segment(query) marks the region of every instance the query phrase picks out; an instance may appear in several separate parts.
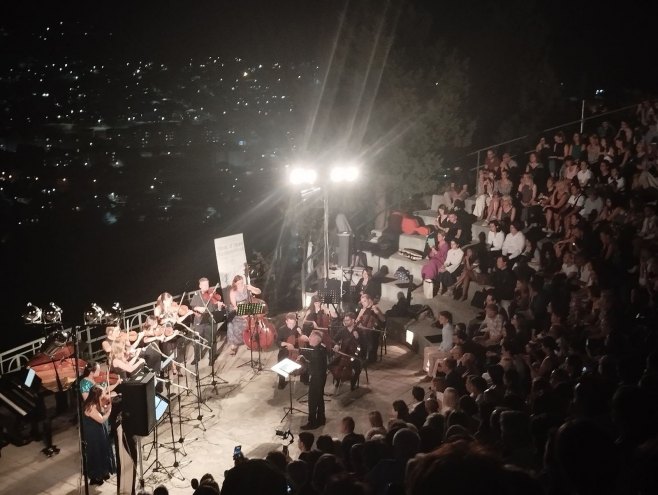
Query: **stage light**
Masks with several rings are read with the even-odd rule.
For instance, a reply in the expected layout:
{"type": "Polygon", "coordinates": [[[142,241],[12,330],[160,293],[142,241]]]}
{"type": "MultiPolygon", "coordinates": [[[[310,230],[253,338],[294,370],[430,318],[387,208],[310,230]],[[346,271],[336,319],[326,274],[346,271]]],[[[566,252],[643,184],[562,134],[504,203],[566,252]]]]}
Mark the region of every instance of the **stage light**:
{"type": "Polygon", "coordinates": [[[99,324],[104,316],[104,312],[100,306],[95,303],[91,303],[91,309],[84,313],[84,317],[85,323],[90,324],[99,324]]]}
{"type": "Polygon", "coordinates": [[[291,170],[289,177],[290,182],[295,185],[306,184],[306,185],[315,183],[317,179],[317,172],[312,169],[300,167],[296,167],[291,170]]]}
{"type": "Polygon", "coordinates": [[[57,323],[61,322],[62,310],[58,305],[53,302],[49,303],[50,308],[44,312],[44,320],[49,323],[57,323]]]}
{"type": "Polygon", "coordinates": [[[32,324],[36,324],[41,323],[42,310],[38,307],[29,302],[28,301],[27,306],[25,313],[23,313],[22,317],[25,323],[32,324]]]}
{"type": "Polygon", "coordinates": [[[330,174],[330,178],[332,182],[353,182],[357,180],[359,176],[359,168],[354,165],[340,165],[332,167],[330,174]]]}

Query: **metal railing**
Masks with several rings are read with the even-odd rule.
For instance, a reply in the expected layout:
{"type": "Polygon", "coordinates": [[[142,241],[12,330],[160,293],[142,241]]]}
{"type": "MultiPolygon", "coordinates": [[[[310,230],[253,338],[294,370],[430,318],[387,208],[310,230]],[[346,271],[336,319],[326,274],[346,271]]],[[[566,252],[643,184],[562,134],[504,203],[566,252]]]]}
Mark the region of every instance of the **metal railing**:
{"type": "MultiPolygon", "coordinates": [[[[78,326],[63,328],[59,331],[66,332],[72,332],[76,329],[81,359],[100,361],[105,361],[106,357],[100,344],[105,338],[105,332],[101,331],[99,336],[99,329],[110,325],[107,324],[87,324],[78,326]]],[[[45,337],[41,337],[0,353],[0,375],[17,371],[24,367],[32,357],[39,353],[41,348],[45,341],[45,337]]],[[[140,329],[145,322],[148,316],[152,314],[155,301],[126,309],[123,313],[121,319],[121,327],[127,331],[140,329]]],[[[180,299],[182,295],[176,295],[173,299],[180,299]]]]}

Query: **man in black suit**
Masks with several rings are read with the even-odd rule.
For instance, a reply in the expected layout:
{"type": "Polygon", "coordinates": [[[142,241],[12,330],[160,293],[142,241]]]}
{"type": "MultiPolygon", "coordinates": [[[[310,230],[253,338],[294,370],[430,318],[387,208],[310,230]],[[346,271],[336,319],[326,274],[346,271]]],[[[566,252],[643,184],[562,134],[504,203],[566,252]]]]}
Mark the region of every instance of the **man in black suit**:
{"type": "Polygon", "coordinates": [[[364,435],[354,433],[355,426],[355,422],[353,418],[348,415],[341,420],[342,428],[342,432],[345,435],[341,442],[341,446],[343,454],[343,458],[350,473],[353,469],[351,461],[351,450],[353,445],[360,443],[365,443],[365,439],[364,435]]]}
{"type": "Polygon", "coordinates": [[[423,387],[417,386],[412,387],[412,395],[415,401],[416,402],[410,406],[410,412],[411,422],[419,429],[423,426],[428,414],[426,409],[424,400],[425,396],[425,392],[423,387]]]}
{"type": "Polygon", "coordinates": [[[314,465],[322,454],[319,450],[313,448],[315,438],[313,433],[308,431],[301,431],[298,436],[298,446],[300,453],[298,458],[306,462],[309,466],[309,472],[312,472],[314,465]]]}
{"type": "Polygon", "coordinates": [[[328,355],[327,350],[322,344],[323,334],[317,330],[313,330],[309,337],[309,343],[310,349],[301,351],[301,355],[308,366],[309,381],[308,404],[309,411],[308,416],[308,422],[300,427],[303,430],[314,429],[326,423],[324,397],[324,389],[326,380],[328,355]]]}

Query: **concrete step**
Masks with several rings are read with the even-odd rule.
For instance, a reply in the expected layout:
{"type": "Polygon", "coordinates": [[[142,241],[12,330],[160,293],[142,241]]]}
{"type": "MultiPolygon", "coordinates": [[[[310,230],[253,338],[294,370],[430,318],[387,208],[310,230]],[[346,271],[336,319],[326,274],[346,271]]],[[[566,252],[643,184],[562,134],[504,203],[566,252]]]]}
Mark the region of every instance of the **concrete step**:
{"type": "Polygon", "coordinates": [[[418,250],[422,251],[425,249],[425,245],[427,241],[427,237],[422,235],[416,234],[401,234],[399,238],[399,249],[409,248],[418,250]]]}
{"type": "Polygon", "coordinates": [[[484,232],[486,236],[487,234],[488,236],[489,229],[488,225],[483,227],[482,222],[474,222],[471,227],[472,237],[472,241],[473,243],[477,243],[480,232],[484,232]]]}
{"type": "Polygon", "coordinates": [[[434,222],[438,214],[438,212],[434,210],[420,210],[412,212],[414,216],[418,216],[422,220],[425,225],[434,225],[434,222]]]}

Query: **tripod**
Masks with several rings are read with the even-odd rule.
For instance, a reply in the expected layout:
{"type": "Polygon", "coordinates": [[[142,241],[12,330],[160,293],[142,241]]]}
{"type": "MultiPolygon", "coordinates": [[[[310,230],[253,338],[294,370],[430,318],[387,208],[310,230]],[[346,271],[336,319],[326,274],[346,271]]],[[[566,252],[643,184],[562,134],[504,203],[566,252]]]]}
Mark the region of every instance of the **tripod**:
{"type": "Polygon", "coordinates": [[[293,408],[292,386],[291,375],[288,375],[289,402],[289,406],[283,409],[286,411],[281,421],[282,423],[288,415],[293,415],[295,410],[300,413],[305,414],[305,412],[297,408],[293,408]]]}
{"type": "MultiPolygon", "coordinates": [[[[169,417],[169,424],[172,438],[171,442],[166,442],[159,445],[174,452],[174,462],[172,466],[174,468],[179,468],[180,464],[177,459],[177,452],[184,456],[187,456],[183,446],[177,447],[177,443],[174,437],[174,431],[173,416],[171,406],[171,401],[167,401],[167,413],[169,417]]],[[[166,388],[167,388],[168,396],[171,396],[170,386],[178,386],[169,380],[164,380],[166,388]]],[[[179,402],[179,419],[180,421],[180,395],[178,396],[179,402]]],[[[179,422],[179,428],[182,432],[182,427],[179,422]]],[[[156,414],[158,412],[156,408],[156,414]]]]}

